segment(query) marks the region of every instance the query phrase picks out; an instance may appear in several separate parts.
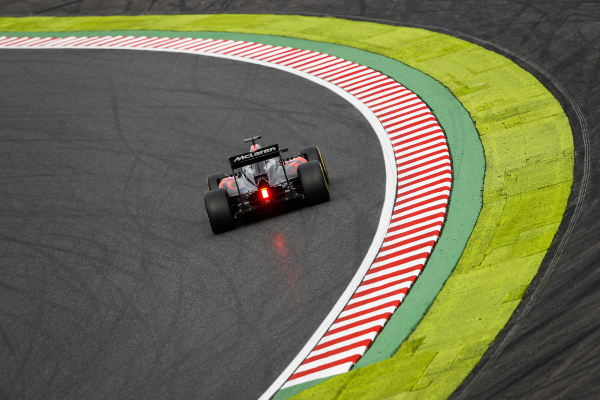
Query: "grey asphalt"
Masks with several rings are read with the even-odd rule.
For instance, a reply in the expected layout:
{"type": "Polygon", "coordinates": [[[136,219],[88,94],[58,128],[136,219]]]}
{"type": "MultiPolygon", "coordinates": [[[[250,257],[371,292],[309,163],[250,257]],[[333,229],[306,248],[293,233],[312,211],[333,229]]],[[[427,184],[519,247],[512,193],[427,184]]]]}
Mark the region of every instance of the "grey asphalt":
{"type": "Polygon", "coordinates": [[[0,327],[0,399],[167,399],[180,398],[229,399],[258,398],[304,345],[342,293],[365,256],[374,235],[383,202],[385,172],[380,145],[370,126],[355,108],[329,90],[291,74],[262,66],[201,56],[133,51],[93,50],[1,50],[0,63],[0,327]],[[331,202],[304,208],[216,236],[210,231],[203,204],[206,175],[227,169],[227,156],[248,151],[242,139],[261,134],[264,144],[280,143],[293,151],[312,144],[320,146],[330,174],[331,202]]]}
{"type": "Polygon", "coordinates": [[[532,399],[564,398],[591,399],[600,397],[600,317],[597,305],[600,301],[600,200],[600,112],[600,4],[594,1],[524,0],[434,0],[364,1],[344,0],[324,2],[315,0],[286,1],[260,0],[171,1],[167,0],[130,1],[126,0],[64,1],[56,0],[43,2],[5,0],[0,3],[0,15],[115,15],[203,13],[278,13],[316,15],[331,15],[413,26],[420,26],[465,38],[502,53],[498,46],[508,50],[508,56],[543,82],[556,96],[568,114],[573,128],[576,150],[575,181],[565,220],[541,268],[539,277],[545,276],[557,251],[560,241],[567,238],[566,245],[546,283],[537,277],[522,304],[533,306],[511,337],[506,336],[525,309],[520,308],[475,371],[453,397],[477,399],[527,398],[532,399]],[[563,86],[581,110],[589,130],[590,144],[588,149],[590,160],[589,182],[583,200],[578,195],[582,183],[585,151],[581,127],[575,111],[563,93],[531,62],[544,69],[563,86]],[[566,238],[568,224],[579,204],[582,208],[572,234],[566,238]],[[533,291],[541,288],[534,302],[533,291]]]}

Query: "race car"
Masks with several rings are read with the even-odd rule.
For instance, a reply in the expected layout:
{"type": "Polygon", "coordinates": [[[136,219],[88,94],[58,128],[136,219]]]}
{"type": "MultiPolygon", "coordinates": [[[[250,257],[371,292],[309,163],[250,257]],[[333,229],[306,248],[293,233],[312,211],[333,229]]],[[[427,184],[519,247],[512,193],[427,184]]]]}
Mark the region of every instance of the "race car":
{"type": "Polygon", "coordinates": [[[278,144],[262,147],[257,142],[262,136],[256,136],[244,140],[245,143],[253,142],[249,152],[229,157],[229,162],[232,173],[228,175],[221,173],[216,173],[207,177],[207,191],[204,196],[206,210],[211,229],[214,234],[222,233],[236,228],[237,222],[248,217],[270,214],[294,203],[304,203],[310,206],[329,201],[330,197],[328,184],[329,177],[319,149],[315,146],[303,148],[296,156],[284,159],[281,154],[287,152],[288,148],[280,148],[278,144]]]}

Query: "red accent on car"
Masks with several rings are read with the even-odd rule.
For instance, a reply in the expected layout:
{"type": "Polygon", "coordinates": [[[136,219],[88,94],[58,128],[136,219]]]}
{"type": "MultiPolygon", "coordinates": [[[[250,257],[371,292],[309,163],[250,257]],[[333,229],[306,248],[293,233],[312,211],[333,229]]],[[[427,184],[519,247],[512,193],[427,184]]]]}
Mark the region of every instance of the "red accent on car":
{"type": "Polygon", "coordinates": [[[233,177],[227,177],[222,180],[221,181],[219,185],[220,188],[228,188],[232,190],[237,190],[237,188],[235,184],[235,181],[233,177]]]}
{"type": "Polygon", "coordinates": [[[292,170],[287,170],[285,171],[289,174],[293,174],[296,173],[298,166],[307,162],[303,157],[297,157],[293,159],[292,159],[287,162],[283,163],[287,166],[294,166],[294,169],[292,170]]]}

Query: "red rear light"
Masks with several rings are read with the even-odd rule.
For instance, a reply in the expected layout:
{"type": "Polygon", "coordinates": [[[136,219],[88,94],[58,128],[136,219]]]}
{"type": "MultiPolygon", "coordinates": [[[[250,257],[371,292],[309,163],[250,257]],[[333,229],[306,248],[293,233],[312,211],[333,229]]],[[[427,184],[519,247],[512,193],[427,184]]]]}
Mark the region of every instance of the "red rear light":
{"type": "Polygon", "coordinates": [[[261,189],[262,198],[264,199],[268,199],[269,198],[269,194],[267,188],[262,188],[264,189],[261,189]]]}

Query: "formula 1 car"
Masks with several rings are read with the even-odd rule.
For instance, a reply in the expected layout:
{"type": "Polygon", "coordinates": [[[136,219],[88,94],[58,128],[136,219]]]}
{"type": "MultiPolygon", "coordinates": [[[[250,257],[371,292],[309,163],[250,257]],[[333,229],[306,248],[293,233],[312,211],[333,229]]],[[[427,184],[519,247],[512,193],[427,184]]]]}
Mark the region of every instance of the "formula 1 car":
{"type": "Polygon", "coordinates": [[[244,140],[245,143],[252,142],[250,152],[229,157],[232,174],[216,173],[207,177],[207,187],[209,191],[205,193],[204,198],[207,215],[213,233],[217,234],[235,229],[237,220],[241,220],[247,217],[268,214],[295,202],[304,202],[311,206],[328,201],[330,197],[328,185],[329,179],[325,165],[318,147],[314,146],[303,148],[296,156],[284,159],[281,154],[287,152],[288,148],[280,148],[278,144],[262,147],[255,142],[262,137],[260,135],[244,140]]]}

